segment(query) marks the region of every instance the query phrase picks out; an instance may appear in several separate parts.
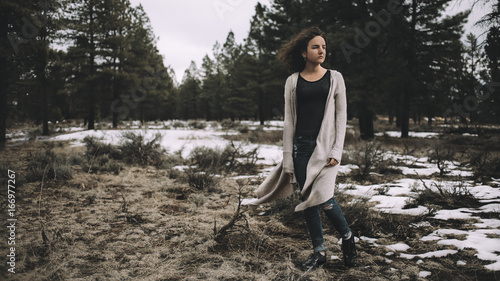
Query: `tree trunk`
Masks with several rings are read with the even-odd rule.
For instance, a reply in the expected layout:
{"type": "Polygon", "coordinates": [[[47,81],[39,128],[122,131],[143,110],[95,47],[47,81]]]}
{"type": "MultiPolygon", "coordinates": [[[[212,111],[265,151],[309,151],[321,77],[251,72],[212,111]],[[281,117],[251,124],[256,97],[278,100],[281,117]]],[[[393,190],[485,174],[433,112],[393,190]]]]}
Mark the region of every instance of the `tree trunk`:
{"type": "Polygon", "coordinates": [[[48,91],[47,87],[47,83],[45,75],[44,74],[41,78],[41,85],[42,105],[42,122],[43,126],[42,135],[47,136],[49,135],[48,121],[48,95],[47,91],[48,91]]]}
{"type": "Polygon", "coordinates": [[[42,128],[42,135],[47,136],[49,135],[48,122],[48,113],[49,109],[48,102],[48,83],[46,74],[46,70],[48,62],[48,58],[49,44],[45,45],[46,38],[45,36],[46,30],[44,26],[40,32],[41,37],[38,45],[39,57],[37,58],[38,62],[38,67],[36,75],[39,79],[39,86],[41,97],[42,128]]]}
{"type": "Polygon", "coordinates": [[[258,111],[260,123],[260,125],[264,125],[265,121],[265,104],[263,96],[262,89],[260,89],[258,95],[258,111]]]}
{"type": "Polygon", "coordinates": [[[416,36],[417,3],[416,0],[412,0],[412,6],[410,38],[409,43],[410,44],[408,52],[408,69],[409,75],[408,79],[411,80],[406,83],[404,91],[402,112],[401,129],[401,138],[407,138],[409,135],[409,123],[410,103],[411,93],[413,85],[413,79],[415,79],[415,64],[416,62],[415,57],[416,47],[415,49],[416,40],[415,36],[416,36]]]}
{"type": "Polygon", "coordinates": [[[94,91],[94,87],[91,85],[93,84],[91,81],[89,88],[89,106],[88,125],[88,130],[92,130],[95,129],[95,119],[94,121],[95,115],[95,110],[94,91]]]}
{"type": "Polygon", "coordinates": [[[365,140],[368,139],[373,139],[374,137],[374,130],[373,125],[374,115],[373,111],[367,108],[366,103],[365,105],[364,103],[360,105],[359,116],[360,137],[365,140]]]}
{"type": "Polygon", "coordinates": [[[407,138],[409,135],[409,119],[410,101],[409,103],[410,95],[410,88],[407,84],[405,87],[403,99],[403,106],[401,114],[401,138],[407,138]]]}
{"type": "Polygon", "coordinates": [[[397,128],[401,128],[401,120],[402,116],[401,116],[402,114],[400,110],[397,110],[396,119],[396,126],[397,128]]]}
{"type": "Polygon", "coordinates": [[[144,105],[142,100],[140,103],[139,101],[140,115],[140,122],[141,126],[144,126],[145,125],[144,116],[144,105]]]}
{"type": "MultiPolygon", "coordinates": [[[[111,94],[113,98],[113,102],[114,101],[119,99],[117,92],[115,88],[115,78],[114,74],[111,78],[111,94]]],[[[112,128],[116,129],[118,124],[118,112],[117,112],[114,110],[113,109],[112,116],[112,128]]],[[[116,58],[115,61],[116,63],[116,58]]]]}
{"type": "Polygon", "coordinates": [[[89,68],[90,66],[89,75],[90,80],[89,87],[89,106],[88,129],[92,131],[95,127],[94,121],[95,115],[94,84],[95,76],[94,78],[95,72],[95,56],[94,33],[94,13],[93,9],[94,7],[94,3],[95,2],[91,1],[90,6],[90,21],[89,25],[90,25],[89,29],[90,37],[90,45],[89,68]]]}

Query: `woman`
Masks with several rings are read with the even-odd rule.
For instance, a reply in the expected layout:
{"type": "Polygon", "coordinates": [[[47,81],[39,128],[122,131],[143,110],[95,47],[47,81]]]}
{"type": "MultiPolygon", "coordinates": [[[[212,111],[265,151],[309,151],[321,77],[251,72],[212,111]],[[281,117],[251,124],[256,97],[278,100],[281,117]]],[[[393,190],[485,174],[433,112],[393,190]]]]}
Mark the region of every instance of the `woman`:
{"type": "Polygon", "coordinates": [[[292,40],[280,49],[278,56],[289,68],[294,73],[288,77],[285,86],[285,110],[283,140],[283,160],[276,167],[256,191],[258,199],[254,205],[291,195],[293,191],[293,182],[300,187],[303,202],[296,206],[295,211],[303,211],[313,246],[313,252],[302,266],[304,270],[314,269],[327,262],[322,225],[319,210],[323,211],[342,237],[342,246],[344,262],[347,266],[354,266],[357,257],[355,246],[354,237],[338,204],[333,196],[336,178],[342,154],[346,124],[346,100],[344,80],[340,72],[325,69],[321,65],[326,59],[326,35],[318,28],[314,27],[303,30],[292,40]]]}

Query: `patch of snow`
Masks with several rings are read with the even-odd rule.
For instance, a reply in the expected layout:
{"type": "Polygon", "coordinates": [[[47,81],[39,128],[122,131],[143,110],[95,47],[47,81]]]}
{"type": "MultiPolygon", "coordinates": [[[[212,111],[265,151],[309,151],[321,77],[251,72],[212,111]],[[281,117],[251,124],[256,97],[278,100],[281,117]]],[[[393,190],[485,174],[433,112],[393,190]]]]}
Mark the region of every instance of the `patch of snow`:
{"type": "Polygon", "coordinates": [[[338,173],[341,174],[346,175],[350,173],[353,170],[357,169],[359,167],[356,165],[351,164],[343,165],[341,164],[339,167],[338,173]]]}
{"type": "Polygon", "coordinates": [[[455,250],[437,250],[439,251],[434,251],[426,253],[414,255],[412,254],[408,254],[402,253],[401,252],[400,257],[410,259],[414,259],[412,258],[418,257],[423,259],[424,258],[439,257],[443,257],[448,255],[455,254],[459,251],[455,250]]]}
{"type": "Polygon", "coordinates": [[[177,165],[179,166],[175,166],[171,168],[174,169],[178,170],[182,172],[185,171],[185,170],[190,168],[190,166],[182,165],[177,165]]]}
{"type": "Polygon", "coordinates": [[[164,129],[164,125],[148,125],[148,128],[151,129],[164,129]]]}
{"type": "Polygon", "coordinates": [[[15,131],[11,133],[6,133],[5,136],[8,140],[8,138],[19,137],[23,137],[28,135],[25,132],[21,131],[15,131]]]}
{"type": "Polygon", "coordinates": [[[422,222],[414,223],[410,224],[410,227],[418,228],[431,227],[433,226],[428,221],[424,221],[422,222]]]}
{"type": "Polygon", "coordinates": [[[420,278],[425,278],[431,275],[432,273],[428,271],[420,271],[418,275],[420,278]]]}
{"type": "Polygon", "coordinates": [[[377,247],[380,246],[380,245],[375,242],[379,239],[377,238],[372,238],[364,236],[360,236],[359,239],[363,241],[365,241],[370,244],[377,247]]]}
{"type": "MultiPolygon", "coordinates": [[[[441,134],[434,132],[415,132],[411,131],[409,132],[408,133],[409,137],[424,138],[434,138],[439,136],[441,134]]],[[[390,137],[399,137],[401,136],[401,132],[399,131],[384,131],[386,132],[381,132],[375,133],[375,136],[382,136],[386,135],[390,137]]]]}
{"type": "Polygon", "coordinates": [[[405,206],[407,198],[408,197],[393,197],[385,195],[375,195],[369,200],[372,202],[379,202],[379,204],[375,206],[375,208],[380,209],[385,209],[389,212],[394,209],[401,209],[405,206]]]}
{"type": "Polygon", "coordinates": [[[249,199],[242,199],[241,204],[242,205],[250,205],[254,203],[256,200],[257,202],[257,198],[251,198],[249,199]]]}
{"type": "Polygon", "coordinates": [[[406,244],[401,242],[396,244],[390,245],[385,245],[385,247],[391,250],[401,252],[407,251],[407,250],[411,247],[406,244]]]}
{"type": "Polygon", "coordinates": [[[485,268],[492,271],[499,271],[500,269],[500,260],[497,260],[496,262],[486,265],[485,268]]]}
{"type": "Polygon", "coordinates": [[[229,177],[232,179],[236,179],[234,180],[241,179],[245,179],[254,178],[257,176],[253,175],[241,175],[237,176],[229,177]]]}
{"type": "Polygon", "coordinates": [[[421,238],[420,240],[424,241],[428,241],[439,240],[446,236],[453,235],[461,235],[466,234],[469,232],[460,230],[452,229],[439,229],[434,231],[428,235],[421,238]]]}
{"type": "Polygon", "coordinates": [[[480,229],[478,230],[468,231],[468,235],[465,240],[451,239],[445,239],[438,241],[438,244],[449,245],[453,245],[460,249],[468,248],[472,248],[477,249],[478,253],[474,255],[479,259],[486,261],[495,261],[485,267],[491,270],[500,270],[500,239],[498,238],[500,235],[500,229],[480,229]]]}
{"type": "MultiPolygon", "coordinates": [[[[469,192],[477,198],[484,200],[493,199],[500,200],[500,192],[499,188],[491,187],[493,186],[483,185],[479,185],[477,186],[473,186],[468,188],[469,192]]],[[[496,211],[500,210],[500,206],[498,210],[496,211]]]]}
{"type": "Polygon", "coordinates": [[[484,205],[479,208],[481,210],[483,210],[487,212],[500,212],[500,204],[496,203],[497,204],[492,204],[484,205]]]}
{"type": "Polygon", "coordinates": [[[415,168],[403,167],[399,167],[399,169],[401,169],[403,175],[414,175],[425,176],[429,176],[435,173],[439,173],[439,169],[436,168],[438,167],[422,168],[415,168]]]}
{"type": "MultiPolygon", "coordinates": [[[[410,175],[429,176],[436,173],[441,173],[436,163],[429,163],[429,157],[417,158],[410,156],[402,156],[397,154],[391,157],[397,162],[402,161],[408,165],[418,165],[419,167],[415,167],[395,166],[394,168],[400,169],[404,175],[410,175]]],[[[459,167],[460,163],[455,162],[445,161],[445,165],[447,163],[449,172],[446,174],[452,176],[456,176],[469,177],[473,175],[472,171],[468,170],[464,170],[459,167]]]]}
{"type": "Polygon", "coordinates": [[[472,214],[468,208],[458,208],[460,209],[445,210],[441,210],[437,211],[434,217],[434,218],[439,219],[445,220],[452,219],[468,219],[472,218],[472,214]]]}
{"type": "Polygon", "coordinates": [[[481,219],[481,222],[479,223],[475,223],[474,226],[478,228],[486,228],[484,229],[491,228],[500,228],[500,219],[481,219]]]}
{"type": "Polygon", "coordinates": [[[494,261],[494,263],[485,266],[487,269],[494,270],[500,270],[500,238],[500,229],[480,229],[467,231],[451,229],[439,229],[421,239],[422,241],[438,240],[437,244],[448,245],[453,245],[459,249],[470,248],[476,249],[478,253],[475,255],[479,259],[486,261],[494,261]],[[466,235],[465,240],[451,239],[446,239],[446,236],[451,234],[458,235],[466,235]]]}
{"type": "Polygon", "coordinates": [[[333,260],[340,260],[340,258],[339,257],[335,255],[331,255],[330,259],[333,260]]]}
{"type": "Polygon", "coordinates": [[[283,156],[283,151],[281,146],[273,145],[259,145],[258,152],[258,158],[263,158],[257,161],[258,164],[272,165],[273,166],[277,164],[282,160],[283,156]]]}

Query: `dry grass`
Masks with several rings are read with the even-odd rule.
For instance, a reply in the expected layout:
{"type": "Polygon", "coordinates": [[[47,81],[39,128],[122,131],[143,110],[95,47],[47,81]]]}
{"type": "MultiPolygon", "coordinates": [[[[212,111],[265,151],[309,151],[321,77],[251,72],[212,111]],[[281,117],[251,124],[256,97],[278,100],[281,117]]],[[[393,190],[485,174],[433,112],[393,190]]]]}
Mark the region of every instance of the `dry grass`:
{"type": "Polygon", "coordinates": [[[236,135],[224,135],[223,137],[228,140],[236,141],[240,141],[259,144],[282,145],[283,130],[277,130],[265,131],[261,129],[251,130],[246,129],[242,131],[240,129],[240,134],[236,135]]]}
{"type": "MultiPolygon", "coordinates": [[[[247,184],[239,191],[238,184],[230,178],[223,178],[217,183],[216,192],[191,188],[183,177],[171,178],[171,171],[150,166],[125,166],[118,176],[112,173],[88,173],[77,165],[72,167],[72,178],[67,180],[46,180],[41,188],[41,181],[24,183],[18,196],[17,209],[18,222],[16,248],[16,275],[8,275],[9,280],[425,280],[417,276],[422,269],[433,273],[427,280],[494,280],[499,278],[495,273],[484,270],[484,264],[474,256],[475,250],[461,250],[458,254],[444,258],[425,259],[422,263],[417,259],[409,260],[386,255],[389,251],[383,247],[376,247],[365,241],[358,242],[359,264],[356,268],[346,268],[341,260],[330,260],[324,267],[312,272],[303,272],[296,267],[310,254],[310,243],[302,215],[292,211],[299,198],[295,196],[267,205],[258,212],[265,215],[256,215],[244,206],[237,210],[239,194],[245,198],[253,197],[254,186],[247,184]],[[241,215],[221,238],[216,239],[217,231],[234,219],[237,213],[241,215]],[[458,260],[467,261],[465,266],[456,266],[458,260]]],[[[357,236],[378,237],[377,244],[388,245],[403,241],[412,247],[412,253],[449,248],[432,242],[423,242],[418,239],[438,228],[459,226],[457,221],[432,221],[430,226],[421,227],[409,226],[413,222],[419,222],[424,218],[385,214],[371,210],[369,203],[338,192],[336,197],[357,236]]],[[[1,150],[1,158],[11,160],[1,165],[22,174],[27,164],[25,156],[31,152],[46,148],[44,144],[34,142],[1,150]]],[[[336,233],[331,225],[325,223],[325,238],[329,255],[342,256],[336,233]]],[[[51,148],[54,153],[83,154],[85,149],[69,147],[64,143],[51,148]]],[[[394,146],[404,148],[405,142],[400,142],[394,146]]],[[[2,246],[1,255],[5,257],[6,249],[2,246]]],[[[4,264],[0,273],[5,275],[6,269],[4,264]]]]}

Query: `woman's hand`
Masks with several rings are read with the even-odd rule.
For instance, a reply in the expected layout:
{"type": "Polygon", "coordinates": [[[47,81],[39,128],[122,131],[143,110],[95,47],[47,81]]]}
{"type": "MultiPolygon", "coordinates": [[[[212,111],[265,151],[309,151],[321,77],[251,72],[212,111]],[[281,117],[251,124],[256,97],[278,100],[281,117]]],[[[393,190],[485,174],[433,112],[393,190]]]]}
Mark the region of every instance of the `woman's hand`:
{"type": "Polygon", "coordinates": [[[334,166],[338,164],[339,164],[337,160],[334,158],[328,158],[327,163],[325,166],[334,166]]]}

